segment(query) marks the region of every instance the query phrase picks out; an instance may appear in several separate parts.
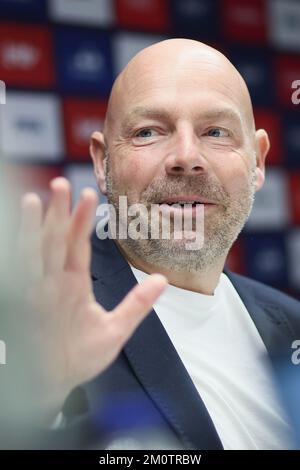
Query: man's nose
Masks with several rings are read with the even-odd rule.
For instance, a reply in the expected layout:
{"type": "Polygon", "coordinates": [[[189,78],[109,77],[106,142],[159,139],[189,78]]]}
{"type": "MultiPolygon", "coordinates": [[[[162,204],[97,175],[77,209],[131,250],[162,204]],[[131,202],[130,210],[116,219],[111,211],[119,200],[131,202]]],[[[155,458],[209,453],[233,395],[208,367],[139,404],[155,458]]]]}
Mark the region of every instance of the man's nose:
{"type": "Polygon", "coordinates": [[[184,134],[178,135],[173,144],[165,161],[165,165],[166,173],[170,175],[194,175],[205,172],[207,169],[208,163],[203,154],[199,140],[192,132],[186,132],[184,134]]]}

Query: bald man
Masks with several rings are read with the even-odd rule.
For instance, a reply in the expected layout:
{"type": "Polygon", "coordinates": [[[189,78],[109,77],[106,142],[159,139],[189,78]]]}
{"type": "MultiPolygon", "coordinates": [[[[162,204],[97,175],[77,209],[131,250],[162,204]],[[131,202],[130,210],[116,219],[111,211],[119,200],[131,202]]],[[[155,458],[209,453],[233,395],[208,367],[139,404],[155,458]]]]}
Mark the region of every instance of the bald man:
{"type": "MultiPolygon", "coordinates": [[[[300,303],[273,289],[223,269],[229,249],[240,233],[251,211],[255,194],[264,184],[265,161],[270,145],[266,132],[255,128],[251,100],[244,80],[224,55],[205,44],[188,39],[173,39],[160,42],[143,50],[134,57],[115,81],[110,98],[103,132],[93,132],[90,150],[99,187],[117,214],[125,222],[120,198],[125,195],[128,207],[144,206],[138,223],[149,229],[151,207],[159,208],[159,237],[117,236],[100,240],[95,232],[92,241],[92,282],[89,273],[91,244],[90,238],[97,201],[96,193],[86,188],[74,212],[70,211],[71,188],[62,177],[51,182],[52,197],[44,219],[40,199],[34,194],[26,195],[23,202],[23,219],[20,242],[29,292],[30,312],[37,312],[41,342],[41,364],[47,364],[40,391],[43,419],[48,423],[59,411],[59,426],[71,434],[76,422],[88,427],[86,434],[95,443],[100,433],[102,446],[138,448],[251,449],[287,449],[293,445],[288,422],[274,387],[269,359],[279,352],[290,354],[292,342],[300,337],[300,303]],[[174,224],[177,215],[190,217],[192,224],[188,233],[174,224]],[[187,249],[187,243],[198,236],[202,229],[203,243],[199,249],[187,249]],[[171,229],[169,237],[162,237],[162,223],[169,216],[171,229]],[[196,223],[200,214],[203,224],[196,223]]],[[[124,215],[130,222],[133,213],[124,215]]]]}

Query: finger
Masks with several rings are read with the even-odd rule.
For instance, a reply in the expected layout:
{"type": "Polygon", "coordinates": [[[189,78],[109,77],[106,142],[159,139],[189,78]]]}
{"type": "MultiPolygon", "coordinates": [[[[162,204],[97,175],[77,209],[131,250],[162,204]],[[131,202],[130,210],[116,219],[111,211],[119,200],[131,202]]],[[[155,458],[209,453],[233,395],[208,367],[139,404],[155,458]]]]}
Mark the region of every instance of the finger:
{"type": "Polygon", "coordinates": [[[42,276],[43,270],[41,243],[42,211],[43,213],[42,202],[38,195],[34,193],[28,193],[22,198],[21,207],[21,222],[18,237],[18,243],[17,250],[21,267],[23,270],[27,281],[36,281],[42,276]]]}
{"type": "Polygon", "coordinates": [[[43,230],[43,253],[45,274],[55,273],[62,270],[65,264],[67,249],[67,239],[66,241],[71,215],[70,211],[71,201],[71,190],[69,182],[62,176],[51,181],[50,185],[52,193],[49,206],[45,218],[43,230]]]}
{"type": "Polygon", "coordinates": [[[136,328],[149,312],[155,302],[165,289],[167,285],[167,279],[163,276],[159,274],[152,274],[141,284],[134,287],[125,298],[113,311],[111,317],[116,329],[120,332],[124,343],[132,334],[136,328]]]}
{"type": "Polygon", "coordinates": [[[94,226],[98,197],[96,191],[91,188],[87,188],[82,191],[80,199],[72,216],[68,237],[68,249],[65,268],[71,270],[89,270],[90,266],[91,249],[90,248],[90,237],[94,226]]]}

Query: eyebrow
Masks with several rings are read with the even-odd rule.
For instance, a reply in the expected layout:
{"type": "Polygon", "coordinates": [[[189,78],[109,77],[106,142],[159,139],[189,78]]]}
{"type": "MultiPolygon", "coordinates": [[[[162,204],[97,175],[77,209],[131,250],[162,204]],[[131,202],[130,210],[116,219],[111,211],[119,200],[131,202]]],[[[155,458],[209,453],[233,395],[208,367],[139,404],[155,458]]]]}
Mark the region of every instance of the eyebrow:
{"type": "Polygon", "coordinates": [[[139,106],[132,110],[124,116],[122,124],[122,128],[123,132],[130,131],[138,119],[149,119],[166,120],[170,120],[170,113],[162,108],[147,108],[139,106]]]}
{"type": "MultiPolygon", "coordinates": [[[[163,108],[149,108],[138,106],[125,115],[123,121],[122,128],[123,132],[129,131],[136,123],[137,119],[154,119],[167,121],[172,119],[169,111],[163,108]]],[[[197,113],[197,118],[204,120],[219,120],[224,119],[234,121],[241,125],[241,117],[238,112],[230,108],[221,107],[223,108],[218,108],[206,110],[197,113]]]]}

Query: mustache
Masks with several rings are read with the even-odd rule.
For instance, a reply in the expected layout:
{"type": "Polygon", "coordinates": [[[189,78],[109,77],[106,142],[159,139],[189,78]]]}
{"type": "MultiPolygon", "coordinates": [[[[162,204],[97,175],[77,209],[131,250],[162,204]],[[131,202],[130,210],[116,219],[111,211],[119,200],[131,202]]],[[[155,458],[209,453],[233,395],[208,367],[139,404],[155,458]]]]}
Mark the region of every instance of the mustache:
{"type": "Polygon", "coordinates": [[[205,175],[196,176],[176,176],[165,178],[160,178],[154,181],[142,192],[140,200],[149,203],[158,203],[166,198],[178,195],[196,195],[216,202],[217,203],[226,205],[229,200],[229,194],[221,184],[216,180],[205,175]]]}

